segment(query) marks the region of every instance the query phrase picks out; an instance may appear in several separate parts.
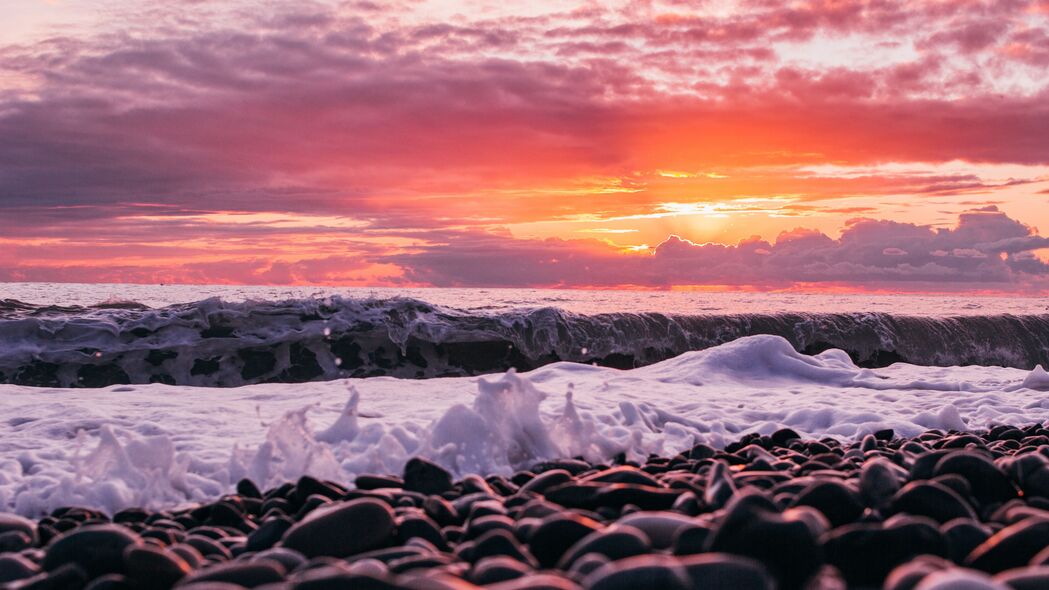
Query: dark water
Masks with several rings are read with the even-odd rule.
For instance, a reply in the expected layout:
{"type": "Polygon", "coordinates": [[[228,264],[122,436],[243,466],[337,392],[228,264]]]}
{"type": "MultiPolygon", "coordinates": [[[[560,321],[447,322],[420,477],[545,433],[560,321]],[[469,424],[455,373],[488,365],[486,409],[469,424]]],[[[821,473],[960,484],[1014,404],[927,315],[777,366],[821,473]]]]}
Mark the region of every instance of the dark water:
{"type": "Polygon", "coordinates": [[[158,308],[128,302],[91,306],[36,306],[9,299],[0,302],[0,383],[57,387],[97,387],[125,383],[151,383],[228,387],[261,382],[298,382],[384,375],[407,378],[473,375],[515,369],[526,370],[562,360],[622,368],[641,366],[750,335],[772,334],[784,337],[800,352],[815,353],[830,348],[844,349],[860,366],[877,367],[899,362],[927,365],[997,365],[1028,369],[1037,364],[1049,365],[1049,314],[924,316],[877,312],[817,312],[669,314],[651,312],[579,314],[552,307],[515,311],[464,311],[412,299],[364,299],[332,297],[276,301],[225,302],[217,298],[158,308]]]}

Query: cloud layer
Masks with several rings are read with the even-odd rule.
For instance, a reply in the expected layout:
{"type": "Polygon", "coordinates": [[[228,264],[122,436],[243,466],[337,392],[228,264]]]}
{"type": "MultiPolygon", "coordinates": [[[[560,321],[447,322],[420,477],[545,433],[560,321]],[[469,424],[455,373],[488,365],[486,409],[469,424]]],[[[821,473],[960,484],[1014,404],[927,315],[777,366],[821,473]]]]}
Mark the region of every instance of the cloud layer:
{"type": "Polygon", "coordinates": [[[697,244],[674,235],[649,252],[626,255],[596,241],[514,240],[499,236],[466,236],[418,253],[395,257],[393,261],[411,270],[408,277],[417,282],[442,286],[478,286],[501,287],[521,285],[573,287],[610,286],[670,287],[676,285],[741,285],[770,288],[861,284],[874,289],[946,291],[964,289],[1039,292],[1049,287],[1049,266],[1030,251],[1049,247],[1049,240],[992,207],[962,213],[955,228],[937,230],[913,224],[862,218],[851,221],[837,240],[819,232],[801,228],[780,234],[772,243],[756,237],[729,246],[718,244],[697,244]]]}

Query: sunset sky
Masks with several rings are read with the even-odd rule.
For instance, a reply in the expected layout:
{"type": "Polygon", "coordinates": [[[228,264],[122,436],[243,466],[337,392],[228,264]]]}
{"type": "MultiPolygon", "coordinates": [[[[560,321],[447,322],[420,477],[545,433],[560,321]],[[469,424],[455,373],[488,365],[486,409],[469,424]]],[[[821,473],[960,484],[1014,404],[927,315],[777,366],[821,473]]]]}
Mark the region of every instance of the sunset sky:
{"type": "Polygon", "coordinates": [[[0,0],[0,281],[784,289],[1049,293],[1049,194],[1049,0],[808,0],[804,1],[636,0],[618,2],[445,0],[294,2],[183,0],[0,0]]]}

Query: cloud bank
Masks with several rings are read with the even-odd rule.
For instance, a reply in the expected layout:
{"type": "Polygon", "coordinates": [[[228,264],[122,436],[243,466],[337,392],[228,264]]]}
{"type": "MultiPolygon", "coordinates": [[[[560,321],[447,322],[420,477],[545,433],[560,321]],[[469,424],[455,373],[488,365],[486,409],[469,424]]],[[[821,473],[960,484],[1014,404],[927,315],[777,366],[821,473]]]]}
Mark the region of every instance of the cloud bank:
{"type": "Polygon", "coordinates": [[[515,240],[502,236],[464,236],[421,252],[394,257],[393,261],[411,270],[406,275],[413,281],[441,286],[509,286],[608,287],[628,285],[659,289],[679,285],[714,285],[783,288],[799,285],[818,286],[860,284],[870,288],[909,291],[947,291],[963,289],[1039,292],[1049,287],[1049,266],[1031,251],[1049,247],[1049,240],[991,206],[961,214],[954,229],[934,229],[907,223],[863,218],[852,220],[837,240],[817,231],[801,228],[780,234],[773,243],[754,236],[735,245],[697,244],[674,235],[647,253],[625,254],[597,241],[515,240]]]}
{"type": "Polygon", "coordinates": [[[743,1],[724,11],[713,3],[672,1],[556,2],[526,7],[484,1],[468,13],[453,2],[139,2],[108,0],[100,24],[0,48],[0,280],[390,284],[625,285],[848,283],[859,289],[886,285],[993,284],[1022,290],[1038,284],[1045,268],[1034,252],[1043,239],[1004,212],[1034,225],[1049,217],[1044,185],[1049,179],[1049,84],[1044,75],[1049,16],[1045,1],[743,1]],[[960,213],[975,203],[1000,205],[1003,210],[960,213]],[[847,221],[857,214],[894,221],[847,221]]]}

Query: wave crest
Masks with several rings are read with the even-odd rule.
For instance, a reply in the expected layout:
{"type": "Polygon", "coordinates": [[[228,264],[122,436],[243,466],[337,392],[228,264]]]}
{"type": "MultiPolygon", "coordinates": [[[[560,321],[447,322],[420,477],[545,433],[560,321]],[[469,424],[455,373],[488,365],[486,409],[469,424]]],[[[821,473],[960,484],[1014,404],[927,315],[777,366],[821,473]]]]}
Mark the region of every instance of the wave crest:
{"type": "Polygon", "coordinates": [[[782,336],[798,351],[813,355],[832,348],[844,350],[861,367],[881,367],[897,361],[923,365],[997,365],[1029,369],[1040,363],[1049,367],[1049,315],[999,315],[932,318],[879,313],[807,313],[696,315],[641,313],[576,314],[551,307],[491,314],[465,312],[413,299],[356,299],[334,297],[280,301],[227,302],[216,298],[155,309],[129,302],[87,307],[35,306],[12,300],[0,301],[0,382],[49,387],[99,387],[117,384],[156,382],[183,385],[230,387],[263,382],[305,382],[351,377],[390,376],[409,378],[476,375],[516,369],[524,371],[562,360],[620,368],[636,368],[759,333],[782,336]]]}

